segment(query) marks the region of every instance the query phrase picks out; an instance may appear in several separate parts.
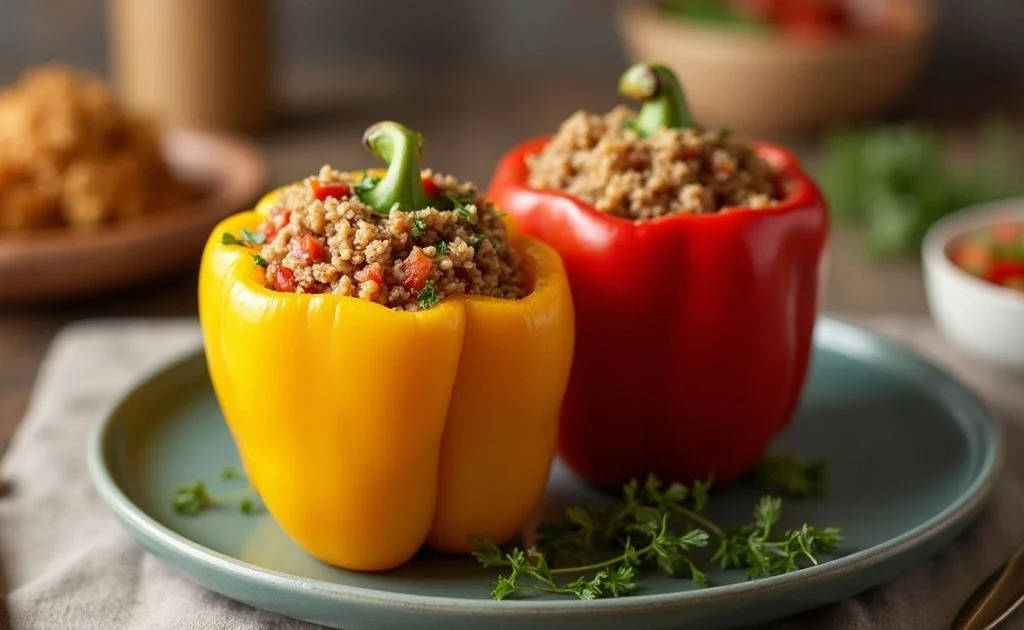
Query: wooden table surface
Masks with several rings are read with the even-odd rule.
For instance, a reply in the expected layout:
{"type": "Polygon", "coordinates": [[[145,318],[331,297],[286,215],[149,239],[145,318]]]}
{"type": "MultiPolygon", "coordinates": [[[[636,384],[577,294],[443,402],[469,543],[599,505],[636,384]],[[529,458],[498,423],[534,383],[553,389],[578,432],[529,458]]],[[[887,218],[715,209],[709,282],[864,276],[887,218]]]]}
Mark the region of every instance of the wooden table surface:
{"type": "MultiPolygon", "coordinates": [[[[271,185],[297,179],[315,171],[325,162],[340,168],[362,168],[371,160],[359,144],[362,132],[371,122],[392,117],[424,133],[426,141],[425,163],[484,185],[500,152],[522,138],[552,130],[575,106],[600,111],[618,100],[606,81],[542,77],[494,79],[482,76],[471,82],[389,79],[366,71],[309,71],[305,77],[281,88],[287,96],[279,123],[256,139],[270,163],[271,185]]],[[[54,334],[67,323],[84,318],[135,316],[194,316],[196,311],[195,280],[196,266],[130,290],[64,303],[29,306],[0,306],[0,445],[6,441],[24,412],[37,369],[54,334]]],[[[834,236],[826,309],[833,312],[879,313],[890,312],[921,314],[927,312],[918,263],[912,260],[878,265],[866,260],[857,235],[839,230],[834,236]]],[[[964,100],[946,99],[938,109],[936,100],[922,95],[912,111],[938,120],[953,132],[970,122],[971,110],[964,100]]],[[[801,153],[814,150],[811,141],[793,139],[789,143],[801,153]]],[[[1014,98],[1015,111],[1024,112],[1024,99],[1014,98]]]]}

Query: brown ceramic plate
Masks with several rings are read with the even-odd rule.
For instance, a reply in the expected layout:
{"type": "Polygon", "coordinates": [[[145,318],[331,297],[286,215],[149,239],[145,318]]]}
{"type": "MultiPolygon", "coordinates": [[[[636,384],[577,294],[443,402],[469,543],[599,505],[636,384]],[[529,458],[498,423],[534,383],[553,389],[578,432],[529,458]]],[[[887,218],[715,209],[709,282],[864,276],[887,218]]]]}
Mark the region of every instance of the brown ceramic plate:
{"type": "Polygon", "coordinates": [[[696,118],[708,127],[726,126],[748,136],[776,136],[805,132],[838,122],[872,115],[898,104],[919,77],[932,36],[934,16],[931,0],[887,0],[881,4],[889,14],[886,32],[854,37],[835,37],[813,43],[740,29],[721,28],[662,15],[653,0],[621,4],[618,16],[619,28],[630,58],[639,61],[657,61],[668,65],[680,78],[696,118]]]}
{"type": "Polygon", "coordinates": [[[257,148],[235,137],[210,132],[180,129],[169,132],[164,139],[165,157],[179,175],[202,190],[197,199],[182,206],[87,233],[54,230],[0,235],[0,302],[26,302],[75,297],[122,288],[169,273],[197,260],[208,234],[219,220],[255,201],[265,186],[267,174],[266,163],[257,148]]]}

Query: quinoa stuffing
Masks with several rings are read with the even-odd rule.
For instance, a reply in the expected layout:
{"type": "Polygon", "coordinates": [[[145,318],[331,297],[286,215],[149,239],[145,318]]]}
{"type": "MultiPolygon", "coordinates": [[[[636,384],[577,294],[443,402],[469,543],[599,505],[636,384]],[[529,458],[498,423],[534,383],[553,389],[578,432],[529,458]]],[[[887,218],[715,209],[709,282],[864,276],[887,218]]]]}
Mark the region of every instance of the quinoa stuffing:
{"type": "Polygon", "coordinates": [[[693,119],[681,87],[671,70],[662,65],[639,63],[629,68],[620,78],[619,93],[643,104],[638,112],[622,104],[602,116],[579,110],[567,119],[539,153],[527,157],[528,183],[532,188],[556,190],[586,202],[602,212],[636,221],[674,214],[709,214],[741,208],[768,208],[781,200],[774,169],[747,144],[731,137],[729,131],[705,131],[693,119]]]}
{"type": "Polygon", "coordinates": [[[646,138],[624,124],[637,114],[629,107],[618,106],[603,116],[580,111],[568,118],[541,152],[527,158],[530,171],[529,184],[535,188],[558,190],[591,204],[599,211],[630,219],[648,219],[676,213],[712,213],[739,207],[766,208],[778,201],[773,169],[747,145],[724,132],[699,130],[695,128],[660,128],[646,138]]]}
{"type": "Polygon", "coordinates": [[[278,291],[301,293],[326,293],[364,298],[397,310],[415,311],[430,308],[449,295],[468,294],[517,299],[524,295],[519,255],[509,244],[506,229],[493,205],[483,200],[473,185],[427,169],[420,171],[422,186],[431,205],[410,211],[394,206],[384,214],[367,203],[363,197],[380,180],[364,175],[354,177],[325,165],[317,175],[283,189],[276,206],[255,233],[242,236],[261,246],[255,262],[265,268],[266,285],[278,291]]]}

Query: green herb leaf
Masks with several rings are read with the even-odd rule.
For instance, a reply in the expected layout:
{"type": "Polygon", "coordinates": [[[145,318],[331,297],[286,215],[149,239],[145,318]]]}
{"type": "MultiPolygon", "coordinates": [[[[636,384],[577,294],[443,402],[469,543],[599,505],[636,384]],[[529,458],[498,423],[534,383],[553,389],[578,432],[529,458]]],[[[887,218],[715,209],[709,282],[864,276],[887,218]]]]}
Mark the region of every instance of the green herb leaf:
{"type": "Polygon", "coordinates": [[[436,246],[436,251],[438,255],[448,255],[450,250],[449,249],[449,244],[445,241],[440,241],[436,246]]]}
{"type": "Polygon", "coordinates": [[[676,19],[709,23],[720,28],[731,28],[743,31],[762,32],[770,32],[773,26],[770,22],[756,15],[735,9],[730,3],[722,2],[718,0],[663,0],[656,5],[660,11],[669,16],[676,19]]]}
{"type": "Polygon", "coordinates": [[[807,524],[779,535],[775,531],[782,515],[782,499],[764,495],[753,509],[751,522],[729,529],[701,514],[709,499],[710,480],[687,486],[676,483],[665,485],[652,475],[641,484],[635,479],[624,485],[618,503],[568,506],[560,517],[542,521],[537,530],[537,545],[524,551],[519,545],[503,551],[487,540],[474,540],[474,555],[482,565],[503,570],[491,590],[493,599],[507,599],[526,591],[565,595],[585,600],[634,594],[644,571],[655,570],[673,577],[691,579],[698,587],[708,586],[708,576],[698,563],[693,551],[711,547],[713,563],[723,568],[745,568],[750,578],[789,572],[817,562],[819,557],[834,550],[842,538],[838,528],[817,528],[807,524]]]}
{"type": "Polygon", "coordinates": [[[974,163],[952,167],[947,143],[935,129],[918,124],[889,125],[871,128],[849,128],[833,130],[826,136],[824,158],[815,170],[835,218],[851,225],[863,227],[866,233],[865,247],[876,258],[889,258],[913,254],[919,249],[925,233],[937,220],[967,205],[1024,194],[1024,180],[1014,174],[1011,165],[1019,163],[1024,155],[1014,148],[1013,130],[1003,121],[993,118],[982,127],[984,150],[974,163]]]}
{"type": "Polygon", "coordinates": [[[241,231],[242,239],[252,245],[260,245],[264,243],[266,238],[264,234],[260,232],[254,232],[243,228],[241,231]]]}
{"type": "Polygon", "coordinates": [[[235,246],[245,246],[248,244],[246,242],[238,238],[229,232],[222,233],[221,243],[224,245],[235,246]]]}
{"type": "Polygon", "coordinates": [[[197,481],[191,484],[187,484],[180,487],[176,490],[172,499],[172,507],[176,513],[184,515],[196,515],[211,504],[211,498],[205,485],[202,481],[197,481]]]}
{"type": "Polygon", "coordinates": [[[417,238],[422,236],[426,233],[427,229],[427,225],[425,219],[421,218],[413,218],[413,224],[411,230],[412,235],[417,238]]]}
{"type": "Polygon", "coordinates": [[[432,280],[427,282],[417,295],[419,307],[422,310],[428,310],[437,304],[441,299],[432,280]]]}
{"type": "Polygon", "coordinates": [[[502,218],[507,217],[508,213],[504,211],[495,211],[494,215],[498,218],[502,218]]]}
{"type": "Polygon", "coordinates": [[[473,537],[470,541],[474,548],[472,554],[483,566],[493,568],[507,566],[507,562],[500,548],[489,539],[473,537]]]}
{"type": "Polygon", "coordinates": [[[264,243],[266,238],[263,233],[250,231],[246,229],[241,229],[241,239],[228,232],[222,233],[221,243],[225,245],[251,247],[260,245],[264,243]]]}
{"type": "Polygon", "coordinates": [[[453,205],[453,210],[459,218],[470,225],[476,225],[477,221],[477,212],[475,206],[471,208],[458,197],[451,196],[449,199],[453,205]]]}
{"type": "Polygon", "coordinates": [[[473,234],[469,239],[467,243],[477,251],[485,239],[482,235],[478,234],[473,234]]]}
{"type": "MultiPolygon", "coordinates": [[[[192,483],[183,485],[176,489],[171,501],[172,507],[177,514],[193,516],[209,508],[217,506],[222,507],[235,501],[241,495],[239,510],[246,515],[254,511],[254,501],[248,496],[253,491],[248,487],[220,496],[212,496],[203,481],[199,480],[192,483]]],[[[237,469],[228,467],[222,470],[220,475],[223,480],[233,480],[241,477],[241,473],[237,469]]]]}
{"type": "Polygon", "coordinates": [[[256,265],[263,268],[267,268],[269,264],[267,260],[263,258],[260,254],[253,254],[253,259],[256,265]]]}

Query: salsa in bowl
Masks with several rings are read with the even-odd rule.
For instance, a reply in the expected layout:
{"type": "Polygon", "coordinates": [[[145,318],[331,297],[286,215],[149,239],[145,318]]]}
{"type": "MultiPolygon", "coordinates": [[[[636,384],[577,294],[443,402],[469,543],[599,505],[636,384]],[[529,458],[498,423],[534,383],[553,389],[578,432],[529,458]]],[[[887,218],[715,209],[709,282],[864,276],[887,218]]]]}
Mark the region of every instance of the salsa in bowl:
{"type": "Polygon", "coordinates": [[[966,208],[939,221],[926,234],[923,250],[925,284],[929,308],[938,328],[956,345],[979,357],[1003,366],[1024,370],[1024,199],[1009,199],[966,208]]]}

